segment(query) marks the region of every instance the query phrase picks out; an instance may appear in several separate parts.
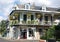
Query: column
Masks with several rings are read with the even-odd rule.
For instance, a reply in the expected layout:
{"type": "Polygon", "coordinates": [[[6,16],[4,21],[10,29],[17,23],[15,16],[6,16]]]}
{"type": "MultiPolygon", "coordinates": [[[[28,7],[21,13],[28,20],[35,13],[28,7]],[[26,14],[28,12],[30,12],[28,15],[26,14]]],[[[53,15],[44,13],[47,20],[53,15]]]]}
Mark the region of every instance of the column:
{"type": "Polygon", "coordinates": [[[51,16],[48,15],[48,24],[51,25],[51,16]]]}
{"type": "Polygon", "coordinates": [[[36,40],[39,40],[40,38],[39,30],[37,28],[36,31],[35,36],[36,40]]]}
{"type": "Polygon", "coordinates": [[[27,27],[27,40],[29,37],[29,32],[27,27]]]}
{"type": "Polygon", "coordinates": [[[36,27],[31,28],[33,29],[33,33],[34,33],[33,39],[36,39],[36,35],[37,37],[36,32],[36,27]]]}
{"type": "Polygon", "coordinates": [[[18,28],[18,39],[20,39],[20,28],[18,28]]]}
{"type": "Polygon", "coordinates": [[[20,16],[20,24],[22,24],[23,18],[23,14],[25,13],[21,13],[20,16]]]}
{"type": "Polygon", "coordinates": [[[15,27],[10,27],[9,37],[12,39],[14,38],[14,32],[13,28],[15,27]]]}
{"type": "Polygon", "coordinates": [[[54,18],[54,14],[52,14],[52,22],[51,20],[52,24],[53,25],[54,18]]]}
{"type": "Polygon", "coordinates": [[[7,37],[9,37],[9,35],[10,27],[8,25],[7,30],[7,37]]]}
{"type": "Polygon", "coordinates": [[[44,18],[44,13],[42,13],[43,15],[42,23],[43,22],[42,24],[44,25],[44,21],[45,23],[44,18]]]}

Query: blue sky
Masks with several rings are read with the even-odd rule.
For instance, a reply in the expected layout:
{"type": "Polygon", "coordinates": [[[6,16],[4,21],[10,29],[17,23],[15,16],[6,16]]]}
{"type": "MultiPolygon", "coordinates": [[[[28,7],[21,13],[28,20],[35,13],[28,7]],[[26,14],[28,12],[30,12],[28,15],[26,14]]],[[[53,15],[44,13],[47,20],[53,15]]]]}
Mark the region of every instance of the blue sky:
{"type": "Polygon", "coordinates": [[[12,10],[12,7],[16,6],[14,5],[16,4],[20,4],[29,3],[33,4],[31,3],[35,3],[35,5],[40,5],[44,4],[49,7],[60,8],[60,0],[0,0],[0,21],[4,19],[4,20],[8,18],[8,16],[12,10]]]}

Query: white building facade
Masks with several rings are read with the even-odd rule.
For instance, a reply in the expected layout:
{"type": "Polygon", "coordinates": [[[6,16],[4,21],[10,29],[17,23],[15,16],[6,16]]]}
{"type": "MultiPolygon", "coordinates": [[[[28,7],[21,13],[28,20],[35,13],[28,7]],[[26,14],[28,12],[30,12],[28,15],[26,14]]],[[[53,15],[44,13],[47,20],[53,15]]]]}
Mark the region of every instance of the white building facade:
{"type": "MultiPolygon", "coordinates": [[[[9,29],[10,29],[9,32],[9,38],[20,39],[26,39],[33,40],[31,39],[39,40],[42,35],[44,35],[44,32],[46,32],[46,28],[47,29],[53,25],[57,25],[59,22],[58,23],[60,16],[60,12],[54,11],[46,11],[46,7],[44,7],[46,6],[42,7],[42,10],[38,10],[32,9],[32,6],[31,8],[30,3],[26,4],[24,7],[26,8],[24,9],[22,8],[21,10],[20,8],[12,11],[9,16],[9,22],[10,20],[9,29]],[[57,20],[58,20],[58,21],[57,22],[57,20]]],[[[22,7],[23,7],[23,6],[22,5],[22,7]]]]}

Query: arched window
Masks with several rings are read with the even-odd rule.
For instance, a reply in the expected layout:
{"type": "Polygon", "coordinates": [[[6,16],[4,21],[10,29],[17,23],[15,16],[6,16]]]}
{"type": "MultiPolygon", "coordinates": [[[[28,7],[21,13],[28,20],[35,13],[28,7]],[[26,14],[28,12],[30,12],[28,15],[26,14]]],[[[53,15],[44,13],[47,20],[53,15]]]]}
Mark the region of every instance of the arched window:
{"type": "Polygon", "coordinates": [[[30,3],[26,4],[25,5],[25,9],[30,9],[30,3]]]}

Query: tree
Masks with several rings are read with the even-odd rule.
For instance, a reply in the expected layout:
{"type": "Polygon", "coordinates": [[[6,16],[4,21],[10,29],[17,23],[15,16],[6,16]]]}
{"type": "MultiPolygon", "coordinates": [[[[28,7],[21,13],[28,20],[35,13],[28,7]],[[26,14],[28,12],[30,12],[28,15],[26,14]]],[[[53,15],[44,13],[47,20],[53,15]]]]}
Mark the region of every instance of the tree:
{"type": "Polygon", "coordinates": [[[46,39],[46,40],[51,38],[55,38],[54,34],[55,32],[55,26],[54,26],[50,27],[50,28],[46,30],[45,35],[44,35],[40,38],[45,39],[46,39]]]}
{"type": "Polygon", "coordinates": [[[60,40],[60,23],[56,26],[55,27],[55,36],[57,40],[60,40]]]}
{"type": "Polygon", "coordinates": [[[7,27],[8,23],[7,25],[8,21],[6,20],[2,20],[0,23],[0,34],[3,35],[6,31],[7,27]]]}
{"type": "Polygon", "coordinates": [[[60,23],[57,25],[53,26],[46,31],[45,33],[46,34],[41,37],[42,39],[46,39],[47,38],[47,39],[54,38],[57,40],[60,40],[60,23]],[[47,36],[46,35],[47,33],[47,36]]]}
{"type": "Polygon", "coordinates": [[[47,37],[48,39],[53,38],[55,38],[54,34],[55,32],[55,26],[52,26],[52,27],[48,29],[47,33],[47,37]]]}

